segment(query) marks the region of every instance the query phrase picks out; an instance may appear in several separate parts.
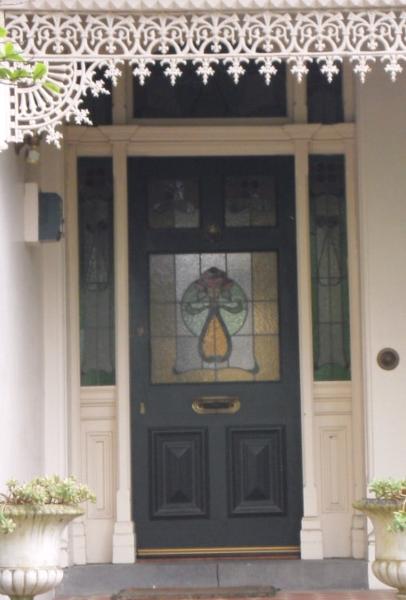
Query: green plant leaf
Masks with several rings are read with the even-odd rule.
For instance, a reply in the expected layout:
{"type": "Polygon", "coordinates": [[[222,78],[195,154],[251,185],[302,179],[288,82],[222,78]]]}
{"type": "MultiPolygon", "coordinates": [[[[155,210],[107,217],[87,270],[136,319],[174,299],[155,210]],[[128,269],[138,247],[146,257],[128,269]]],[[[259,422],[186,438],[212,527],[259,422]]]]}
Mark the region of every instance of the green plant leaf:
{"type": "Polygon", "coordinates": [[[26,62],[26,59],[20,54],[14,50],[11,52],[3,53],[2,59],[11,62],[26,62]]]}
{"type": "Polygon", "coordinates": [[[21,53],[15,48],[14,43],[10,41],[6,41],[4,44],[3,49],[3,56],[8,60],[15,60],[20,58],[21,60],[22,56],[21,53]]]}
{"type": "Polygon", "coordinates": [[[11,70],[5,67],[0,67],[0,79],[5,79],[10,80],[12,72],[11,70]]]}
{"type": "Polygon", "coordinates": [[[0,512],[0,532],[3,533],[11,533],[16,527],[16,523],[10,518],[3,514],[5,513],[0,512]]]}
{"type": "Polygon", "coordinates": [[[17,69],[13,71],[12,71],[10,76],[10,80],[13,81],[18,81],[18,80],[31,77],[31,72],[25,69],[17,69]]]}
{"type": "Polygon", "coordinates": [[[406,495],[406,479],[402,479],[396,480],[392,478],[385,479],[378,479],[371,482],[369,486],[370,491],[375,494],[376,498],[388,499],[393,500],[398,500],[404,498],[406,495]]]}
{"type": "Polygon", "coordinates": [[[15,52],[14,46],[13,42],[9,41],[6,41],[3,49],[5,55],[7,56],[10,54],[16,53],[15,52]]]}
{"type": "Polygon", "coordinates": [[[59,93],[61,88],[51,81],[47,80],[43,83],[43,87],[55,93],[59,93]]]}
{"type": "Polygon", "coordinates": [[[7,39],[7,29],[0,27],[0,39],[6,38],[0,45],[0,62],[4,63],[0,67],[0,81],[17,83],[21,80],[27,80],[22,83],[41,81],[43,87],[53,93],[60,93],[60,88],[53,82],[45,79],[48,72],[47,66],[43,62],[33,63],[25,58],[18,47],[11,40],[7,39]],[[30,68],[21,68],[13,65],[16,63],[28,63],[30,68]],[[3,66],[5,62],[7,66],[3,66]]]}
{"type": "Polygon", "coordinates": [[[45,64],[43,63],[36,63],[32,72],[32,77],[35,82],[36,80],[41,79],[46,76],[47,72],[47,68],[45,64]]]}

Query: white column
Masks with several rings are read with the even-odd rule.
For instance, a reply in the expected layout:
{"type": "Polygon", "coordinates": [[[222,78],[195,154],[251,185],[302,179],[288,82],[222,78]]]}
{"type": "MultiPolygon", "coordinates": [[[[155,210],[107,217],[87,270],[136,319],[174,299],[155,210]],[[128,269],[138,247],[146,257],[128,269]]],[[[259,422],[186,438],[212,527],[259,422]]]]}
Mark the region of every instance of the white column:
{"type": "MultiPolygon", "coordinates": [[[[42,305],[44,317],[43,322],[44,356],[44,470],[47,474],[55,473],[63,477],[68,474],[68,436],[67,383],[66,318],[66,283],[65,240],[63,236],[60,240],[41,244],[42,270],[42,305]]],[[[41,154],[40,188],[42,192],[56,192],[64,199],[64,150],[42,143],[41,154]]],[[[64,540],[61,561],[62,566],[68,566],[67,541],[64,540]]]]}
{"type": "MultiPolygon", "coordinates": [[[[75,146],[68,144],[66,158],[66,196],[65,209],[66,231],[67,269],[67,287],[69,291],[69,296],[67,316],[67,325],[69,333],[68,356],[69,371],[68,388],[70,403],[69,419],[70,435],[70,445],[69,468],[70,472],[82,480],[81,441],[80,429],[81,425],[80,414],[80,358],[79,354],[80,342],[80,334],[79,325],[80,321],[79,310],[79,259],[77,195],[77,154],[75,146]]],[[[76,519],[71,526],[71,557],[73,564],[86,564],[86,544],[85,527],[83,519],[76,519]]]]}
{"type": "Polygon", "coordinates": [[[304,512],[301,531],[301,558],[306,559],[323,559],[323,542],[315,476],[314,421],[313,408],[313,368],[312,323],[311,271],[308,184],[308,141],[304,139],[295,141],[296,216],[297,237],[298,303],[299,332],[300,384],[302,415],[303,490],[304,512]]]}
{"type": "Polygon", "coordinates": [[[307,124],[307,93],[306,86],[307,88],[306,78],[300,82],[298,80],[296,76],[292,75],[288,69],[288,76],[291,81],[293,97],[293,122],[296,124],[307,124]]]}
{"type": "Polygon", "coordinates": [[[122,71],[122,75],[118,78],[116,86],[113,86],[112,93],[112,119],[114,125],[126,125],[128,121],[127,115],[128,105],[128,98],[133,96],[129,92],[129,87],[132,83],[132,74],[127,63],[126,63],[121,66],[122,71]]]}
{"type": "Polygon", "coordinates": [[[113,563],[133,563],[135,559],[135,540],[134,527],[131,517],[131,467],[130,422],[130,376],[129,353],[129,304],[128,281],[128,233],[127,186],[127,142],[113,142],[114,209],[114,243],[115,255],[114,259],[115,277],[115,329],[116,351],[117,455],[116,475],[117,479],[116,514],[113,538],[113,563]]]}
{"type": "MultiPolygon", "coordinates": [[[[355,500],[364,496],[365,478],[365,441],[362,433],[364,429],[364,413],[362,379],[362,362],[360,306],[359,242],[356,188],[357,175],[355,151],[355,143],[353,139],[345,140],[345,178],[347,221],[348,267],[350,314],[351,372],[352,402],[352,469],[354,482],[352,496],[355,500]]],[[[365,520],[362,515],[353,511],[351,533],[352,557],[360,559],[365,557],[365,520]]]]}
{"type": "Polygon", "coordinates": [[[10,132],[10,91],[8,85],[0,85],[0,113],[2,117],[0,120],[0,151],[7,149],[10,132]]]}

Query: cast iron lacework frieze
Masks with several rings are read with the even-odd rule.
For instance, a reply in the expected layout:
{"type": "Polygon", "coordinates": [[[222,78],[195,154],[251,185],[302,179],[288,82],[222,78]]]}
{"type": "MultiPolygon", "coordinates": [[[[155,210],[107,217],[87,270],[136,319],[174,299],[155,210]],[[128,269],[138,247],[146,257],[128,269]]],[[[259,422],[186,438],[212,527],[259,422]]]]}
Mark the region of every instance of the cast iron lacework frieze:
{"type": "Polygon", "coordinates": [[[315,62],[330,82],[337,73],[343,60],[348,59],[363,82],[374,63],[380,62],[393,81],[402,70],[406,55],[406,12],[391,10],[333,11],[320,10],[300,13],[257,12],[253,13],[159,14],[144,16],[117,13],[83,14],[57,13],[6,13],[6,26],[10,35],[21,47],[27,57],[47,61],[49,68],[49,78],[61,88],[61,93],[57,95],[39,86],[12,89],[11,109],[12,123],[11,141],[21,141],[26,133],[45,133],[47,141],[58,144],[62,134],[55,129],[63,122],[89,123],[88,112],[81,106],[83,94],[88,90],[95,96],[106,93],[106,79],[116,84],[126,61],[131,64],[133,74],[143,85],[147,82],[154,64],[159,63],[173,86],[179,78],[186,64],[192,63],[203,84],[207,83],[219,63],[223,64],[236,85],[244,74],[249,61],[253,61],[269,86],[281,62],[286,60],[292,73],[301,81],[308,72],[310,63],[315,62]],[[104,77],[100,79],[97,69],[104,69],[104,77]]]}

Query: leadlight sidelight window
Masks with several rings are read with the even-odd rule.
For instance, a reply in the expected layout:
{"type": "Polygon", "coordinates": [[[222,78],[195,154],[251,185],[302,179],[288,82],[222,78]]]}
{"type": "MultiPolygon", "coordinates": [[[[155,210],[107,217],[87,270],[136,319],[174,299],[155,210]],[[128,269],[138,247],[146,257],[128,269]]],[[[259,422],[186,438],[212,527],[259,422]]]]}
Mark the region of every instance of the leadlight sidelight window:
{"type": "Polygon", "coordinates": [[[314,364],[314,380],[350,380],[349,300],[348,287],[346,213],[344,156],[340,155],[318,156],[310,156],[310,211],[311,233],[312,278],[313,330],[314,364]]]}
{"type": "Polygon", "coordinates": [[[79,229],[80,275],[80,332],[81,354],[81,385],[111,385],[115,383],[114,303],[113,196],[112,158],[78,158],[78,207],[79,229]]]}
{"type": "Polygon", "coordinates": [[[251,253],[182,254],[159,254],[150,256],[150,310],[152,383],[174,383],[232,381],[275,381],[279,379],[279,336],[277,252],[255,252],[251,253]]]}

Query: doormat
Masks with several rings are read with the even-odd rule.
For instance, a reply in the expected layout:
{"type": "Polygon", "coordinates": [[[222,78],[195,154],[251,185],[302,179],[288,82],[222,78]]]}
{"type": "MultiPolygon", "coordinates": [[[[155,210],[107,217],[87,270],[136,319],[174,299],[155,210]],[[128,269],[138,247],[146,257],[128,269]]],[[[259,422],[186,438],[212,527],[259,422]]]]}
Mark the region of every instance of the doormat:
{"type": "Polygon", "coordinates": [[[118,593],[112,596],[112,600],[218,600],[251,599],[268,598],[273,597],[280,590],[272,586],[241,586],[237,587],[219,587],[197,588],[131,588],[122,590],[118,593]]]}

